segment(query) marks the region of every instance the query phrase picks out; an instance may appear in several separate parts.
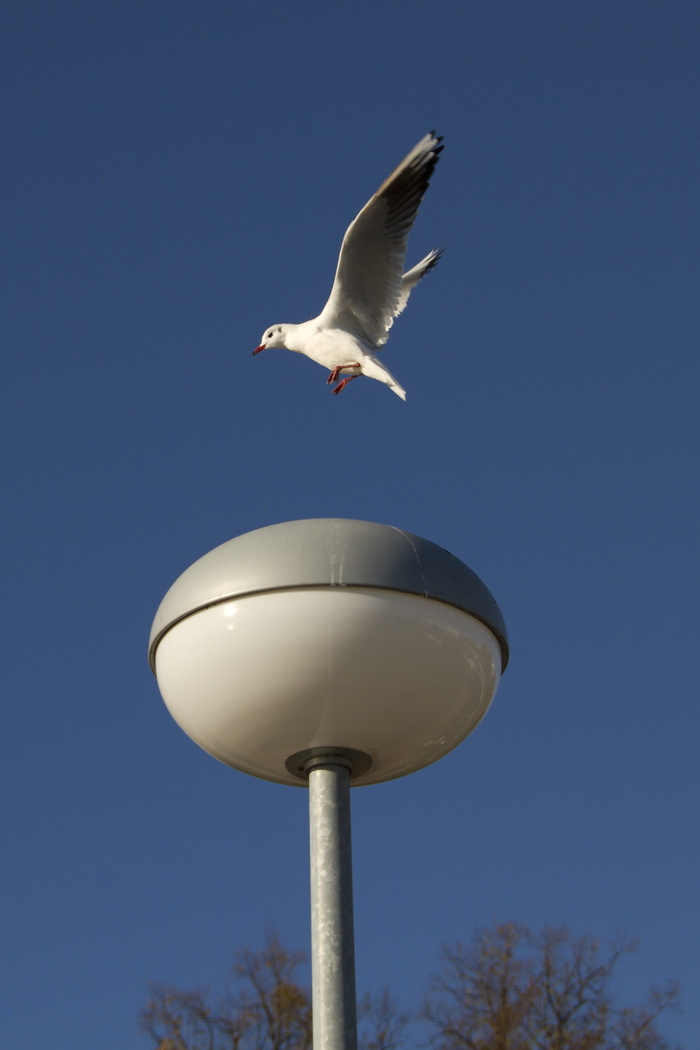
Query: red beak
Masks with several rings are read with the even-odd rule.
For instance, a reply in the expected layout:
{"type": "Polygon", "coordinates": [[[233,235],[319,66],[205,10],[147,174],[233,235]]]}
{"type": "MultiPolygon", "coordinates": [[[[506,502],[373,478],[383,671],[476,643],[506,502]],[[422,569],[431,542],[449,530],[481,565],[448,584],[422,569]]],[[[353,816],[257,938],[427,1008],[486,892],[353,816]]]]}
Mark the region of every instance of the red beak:
{"type": "Polygon", "coordinates": [[[267,345],[263,344],[259,346],[252,352],[252,356],[254,356],[263,350],[266,349],[266,346],[267,345]]]}

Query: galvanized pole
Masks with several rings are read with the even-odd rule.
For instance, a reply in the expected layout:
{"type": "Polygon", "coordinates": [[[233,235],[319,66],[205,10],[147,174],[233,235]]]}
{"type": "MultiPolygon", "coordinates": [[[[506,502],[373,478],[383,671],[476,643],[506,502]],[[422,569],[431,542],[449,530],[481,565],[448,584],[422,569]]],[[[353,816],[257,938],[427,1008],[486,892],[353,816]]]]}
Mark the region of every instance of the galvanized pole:
{"type": "Polygon", "coordinates": [[[309,782],[312,960],[313,1050],[357,1050],[357,1025],[354,950],[350,802],[350,761],[345,765],[342,755],[336,751],[326,756],[318,754],[308,760],[305,767],[309,782]]]}

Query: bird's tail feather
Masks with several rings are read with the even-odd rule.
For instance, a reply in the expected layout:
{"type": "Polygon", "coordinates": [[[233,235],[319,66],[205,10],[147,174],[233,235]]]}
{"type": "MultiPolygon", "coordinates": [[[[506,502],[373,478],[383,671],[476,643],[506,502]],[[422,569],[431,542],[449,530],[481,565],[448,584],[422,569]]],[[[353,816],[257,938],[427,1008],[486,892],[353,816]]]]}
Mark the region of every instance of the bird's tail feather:
{"type": "Polygon", "coordinates": [[[362,364],[362,373],[371,378],[375,379],[388,385],[395,394],[405,401],[407,393],[385,366],[374,356],[366,355],[362,364]]]}

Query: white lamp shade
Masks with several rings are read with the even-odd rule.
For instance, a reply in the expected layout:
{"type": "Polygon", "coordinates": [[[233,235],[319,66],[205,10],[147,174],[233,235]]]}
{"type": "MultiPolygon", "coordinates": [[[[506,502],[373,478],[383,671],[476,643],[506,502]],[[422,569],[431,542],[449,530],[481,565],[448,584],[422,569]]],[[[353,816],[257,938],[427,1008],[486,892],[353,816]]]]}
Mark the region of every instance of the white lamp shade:
{"type": "MultiPolygon", "coordinates": [[[[172,611],[156,620],[152,658],[160,690],[171,715],[191,738],[214,757],[244,772],[284,784],[306,785],[287,764],[292,755],[316,748],[352,749],[372,759],[353,779],[353,787],[391,779],[427,766],[453,749],[473,730],[487,710],[497,688],[504,660],[503,643],[495,630],[463,608],[424,595],[375,586],[305,585],[220,597],[179,617],[172,611]],[[165,629],[157,625],[172,620],[165,629]]],[[[183,587],[190,605],[193,585],[183,574],[183,587]]],[[[202,569],[194,565],[196,593],[200,593],[202,569]]]]}
{"type": "Polygon", "coordinates": [[[156,655],[156,675],[167,708],[184,731],[213,756],[244,772],[283,783],[300,784],[284,765],[291,754],[314,747],[339,746],[363,751],[372,758],[372,769],[352,782],[358,785],[402,776],[435,761],[457,746],[484,716],[499,682],[501,657],[495,636],[475,618],[446,604],[412,595],[368,588],[337,589],[317,588],[256,594],[204,609],[178,623],[162,640],[156,655]]]}

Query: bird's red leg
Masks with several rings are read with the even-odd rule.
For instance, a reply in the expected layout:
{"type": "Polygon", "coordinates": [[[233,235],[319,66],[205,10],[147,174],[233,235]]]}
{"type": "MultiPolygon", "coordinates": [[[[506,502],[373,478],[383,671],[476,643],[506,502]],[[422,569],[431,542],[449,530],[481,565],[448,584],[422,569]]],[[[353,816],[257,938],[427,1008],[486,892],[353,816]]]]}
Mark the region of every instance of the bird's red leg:
{"type": "Polygon", "coordinates": [[[332,394],[337,394],[352,380],[359,377],[359,374],[354,374],[345,378],[332,390],[332,394]]]}
{"type": "Polygon", "coordinates": [[[360,367],[359,363],[356,363],[345,365],[335,367],[331,372],[327,380],[328,384],[336,382],[341,372],[346,368],[360,367]]]}

